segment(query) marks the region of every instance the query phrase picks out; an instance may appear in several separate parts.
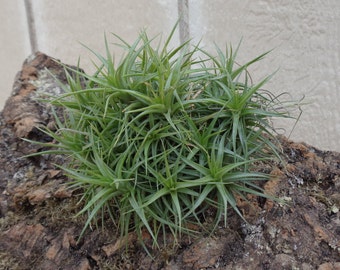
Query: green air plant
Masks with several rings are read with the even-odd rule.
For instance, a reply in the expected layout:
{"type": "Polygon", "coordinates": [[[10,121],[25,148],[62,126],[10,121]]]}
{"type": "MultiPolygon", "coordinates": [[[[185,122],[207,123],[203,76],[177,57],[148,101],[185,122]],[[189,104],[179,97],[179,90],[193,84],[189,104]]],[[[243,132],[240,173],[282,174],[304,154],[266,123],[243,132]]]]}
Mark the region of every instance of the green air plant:
{"type": "Polygon", "coordinates": [[[93,52],[100,62],[95,73],[91,75],[75,70],[76,76],[69,75],[65,94],[51,101],[53,105],[62,107],[65,113],[64,118],[56,117],[58,128],[56,132],[45,130],[57,143],[54,150],[46,151],[62,153],[69,156],[71,162],[62,169],[73,179],[71,187],[84,191],[81,200],[85,203],[79,214],[87,214],[88,218],[83,231],[100,218],[110,217],[123,236],[135,230],[142,241],[142,230],[147,230],[157,247],[159,236],[171,232],[176,240],[183,234],[196,234],[195,228],[211,231],[222,221],[227,225],[227,210],[232,209],[242,216],[236,205],[236,196],[244,197],[247,193],[269,198],[255,182],[268,179],[267,175],[252,171],[252,165],[259,160],[279,156],[279,151],[274,142],[275,131],[268,120],[274,117],[290,117],[284,105],[273,95],[261,89],[270,77],[253,84],[246,68],[264,58],[264,54],[243,65],[238,65],[235,60],[237,52],[228,47],[223,51],[217,47],[215,57],[196,46],[190,46],[189,41],[173,49],[168,48],[175,31],[175,27],[164,43],[160,41],[153,47],[158,38],[150,39],[143,30],[134,43],[130,44],[118,37],[126,55],[116,65],[105,38],[106,56],[93,52]],[[203,224],[205,211],[212,208],[216,210],[214,225],[209,229],[203,224]],[[201,58],[194,59],[199,54],[201,58]]]}

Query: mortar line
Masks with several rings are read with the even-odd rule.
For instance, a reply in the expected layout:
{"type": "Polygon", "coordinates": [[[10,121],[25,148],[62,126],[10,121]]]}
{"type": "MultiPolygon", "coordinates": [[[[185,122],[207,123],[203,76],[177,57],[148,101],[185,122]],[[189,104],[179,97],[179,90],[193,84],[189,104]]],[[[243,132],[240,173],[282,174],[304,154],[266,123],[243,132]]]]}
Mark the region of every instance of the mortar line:
{"type": "Polygon", "coordinates": [[[179,26],[180,42],[181,44],[189,40],[190,36],[189,16],[189,0],[178,0],[178,14],[180,19],[179,22],[179,26]]]}
{"type": "Polygon", "coordinates": [[[25,8],[27,21],[28,31],[31,49],[31,53],[36,53],[34,52],[38,51],[37,39],[36,32],[35,23],[32,6],[32,2],[30,0],[25,0],[24,2],[25,4],[25,8]]]}

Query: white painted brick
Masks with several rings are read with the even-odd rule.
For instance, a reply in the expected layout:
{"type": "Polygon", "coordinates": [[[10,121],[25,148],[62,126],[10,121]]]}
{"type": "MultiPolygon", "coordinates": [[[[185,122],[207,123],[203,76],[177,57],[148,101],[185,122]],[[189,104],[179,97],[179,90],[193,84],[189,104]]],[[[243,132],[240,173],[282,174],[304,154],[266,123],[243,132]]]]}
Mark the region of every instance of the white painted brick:
{"type": "MultiPolygon", "coordinates": [[[[292,139],[309,143],[319,148],[340,151],[339,137],[340,131],[340,0],[321,1],[251,0],[246,1],[234,0],[189,0],[189,31],[195,42],[203,38],[201,45],[211,52],[215,41],[221,48],[227,44],[236,45],[243,38],[239,53],[239,63],[249,60],[266,51],[274,49],[266,58],[251,69],[253,79],[257,81],[267,75],[280,69],[266,88],[276,93],[287,92],[297,100],[303,96],[309,104],[305,106],[303,115],[292,134],[292,139]]],[[[169,33],[178,16],[177,2],[186,0],[103,0],[99,1],[83,0],[60,0],[56,1],[40,0],[31,0],[36,27],[38,49],[69,64],[75,64],[80,56],[82,65],[88,73],[94,71],[90,60],[95,58],[82,46],[80,42],[97,51],[104,53],[104,33],[107,33],[109,42],[115,41],[109,33],[113,32],[132,42],[141,28],[147,27],[150,34],[169,33]]],[[[0,0],[0,16],[2,20],[0,27],[0,55],[2,79],[0,89],[0,109],[10,93],[15,74],[20,68],[22,62],[30,53],[30,49],[24,2],[20,0],[0,0]]],[[[276,125],[283,125],[289,134],[293,122],[281,122],[276,125]]],[[[116,54],[119,59],[121,53],[117,49],[116,54]]],[[[178,35],[173,42],[178,44],[178,35]]]]}
{"type": "MultiPolygon", "coordinates": [[[[340,151],[340,55],[340,0],[331,0],[326,3],[317,1],[256,0],[252,1],[224,0],[205,1],[201,0],[189,0],[190,5],[190,22],[191,35],[198,39],[203,36],[202,43],[208,51],[213,51],[213,41],[220,46],[230,43],[236,46],[243,37],[242,44],[239,53],[239,57],[241,64],[268,50],[275,49],[264,60],[251,69],[254,79],[258,80],[280,68],[278,72],[266,87],[275,93],[288,92],[295,100],[305,96],[305,101],[311,103],[303,107],[303,115],[292,134],[291,138],[297,141],[304,141],[320,148],[340,151]]],[[[276,125],[282,124],[289,135],[293,122],[287,121],[281,122],[276,125]]]]}
{"type": "MultiPolygon", "coordinates": [[[[78,57],[81,56],[81,65],[87,72],[93,72],[93,66],[89,58],[95,59],[91,53],[80,44],[81,43],[98,52],[104,53],[104,33],[107,33],[108,41],[112,43],[117,41],[110,33],[114,33],[125,39],[129,42],[133,42],[137,37],[140,30],[146,27],[151,36],[159,34],[163,32],[166,34],[170,32],[177,19],[177,1],[165,0],[152,1],[148,0],[141,0],[137,1],[127,0],[101,1],[83,0],[61,0],[57,1],[33,0],[33,7],[36,19],[38,43],[39,50],[50,55],[60,59],[67,63],[73,64],[77,63],[78,57]]],[[[116,48],[117,59],[121,56],[121,51],[116,48]]],[[[178,35],[175,35],[175,41],[178,41],[178,35]]]]}
{"type": "Polygon", "coordinates": [[[0,27],[0,72],[1,76],[0,89],[0,110],[2,109],[6,100],[12,91],[12,87],[16,73],[19,71],[24,60],[30,54],[30,48],[26,16],[24,4],[22,0],[14,0],[8,1],[4,0],[0,0],[0,16],[1,20],[0,27]]]}

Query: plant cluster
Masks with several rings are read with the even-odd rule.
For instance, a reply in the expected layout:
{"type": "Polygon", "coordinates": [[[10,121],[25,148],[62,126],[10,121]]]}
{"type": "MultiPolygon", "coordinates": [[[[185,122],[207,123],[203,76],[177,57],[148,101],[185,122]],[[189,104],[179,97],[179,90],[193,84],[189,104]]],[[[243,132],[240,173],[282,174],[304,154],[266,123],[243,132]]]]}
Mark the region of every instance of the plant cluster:
{"type": "Polygon", "coordinates": [[[197,227],[207,229],[203,224],[206,209],[215,209],[214,228],[222,221],[227,224],[227,209],[233,209],[241,216],[236,204],[236,195],[244,198],[247,193],[268,197],[253,181],[268,179],[267,175],[250,171],[251,167],[257,160],[279,154],[272,140],[274,132],[269,120],[273,117],[289,117],[277,97],[261,89],[269,77],[254,85],[246,68],[263,58],[265,53],[243,65],[238,65],[235,60],[237,52],[230,47],[223,51],[216,46],[217,57],[213,56],[197,46],[192,46],[187,42],[169,51],[169,43],[174,34],[175,28],[163,44],[160,40],[154,48],[155,39],[150,39],[144,30],[132,45],[119,38],[126,52],[119,64],[115,63],[106,40],[106,57],[94,52],[100,63],[95,74],[91,75],[75,70],[76,76],[68,76],[67,93],[53,100],[52,104],[63,107],[65,112],[64,120],[57,117],[58,132],[46,131],[56,142],[57,152],[69,155],[71,162],[62,169],[73,179],[72,186],[83,190],[84,207],[79,214],[89,213],[84,229],[100,217],[110,216],[123,237],[133,229],[141,236],[142,230],[147,230],[156,245],[158,237],[170,231],[177,238],[184,233],[194,233],[197,227]]]}

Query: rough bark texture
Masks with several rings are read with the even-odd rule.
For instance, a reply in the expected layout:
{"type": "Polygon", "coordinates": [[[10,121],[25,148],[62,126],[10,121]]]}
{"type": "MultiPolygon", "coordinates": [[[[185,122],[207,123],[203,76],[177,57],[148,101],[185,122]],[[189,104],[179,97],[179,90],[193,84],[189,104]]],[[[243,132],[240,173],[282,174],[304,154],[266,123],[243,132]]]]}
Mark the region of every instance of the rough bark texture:
{"type": "MultiPolygon", "coordinates": [[[[52,140],[39,131],[39,127],[46,126],[53,128],[53,118],[50,104],[39,101],[49,94],[58,95],[63,91],[59,83],[67,83],[63,67],[51,58],[41,53],[37,53],[26,60],[22,69],[16,77],[12,95],[8,100],[0,117],[0,269],[304,269],[336,270],[340,268],[340,153],[321,151],[303,143],[297,143],[281,138],[284,159],[287,165],[283,167],[275,163],[260,164],[259,170],[273,174],[273,179],[264,184],[265,191],[289,201],[286,206],[249,196],[249,202],[239,200],[238,204],[249,223],[244,222],[234,213],[230,212],[228,228],[220,227],[213,236],[203,235],[196,239],[184,237],[179,247],[171,248],[172,237],[168,237],[169,246],[164,246],[161,251],[153,250],[153,261],[136,242],[136,236],[132,232],[127,239],[129,244],[125,250],[125,243],[110,226],[88,230],[81,241],[77,241],[85,219],[74,215],[82,208],[77,203],[80,195],[64,187],[68,180],[54,164],[63,164],[66,159],[62,156],[42,156],[26,159],[24,155],[41,150],[40,146],[21,140],[22,137],[46,142],[52,140]]],[[[149,242],[146,234],[145,242],[148,247],[149,242]]]]}

